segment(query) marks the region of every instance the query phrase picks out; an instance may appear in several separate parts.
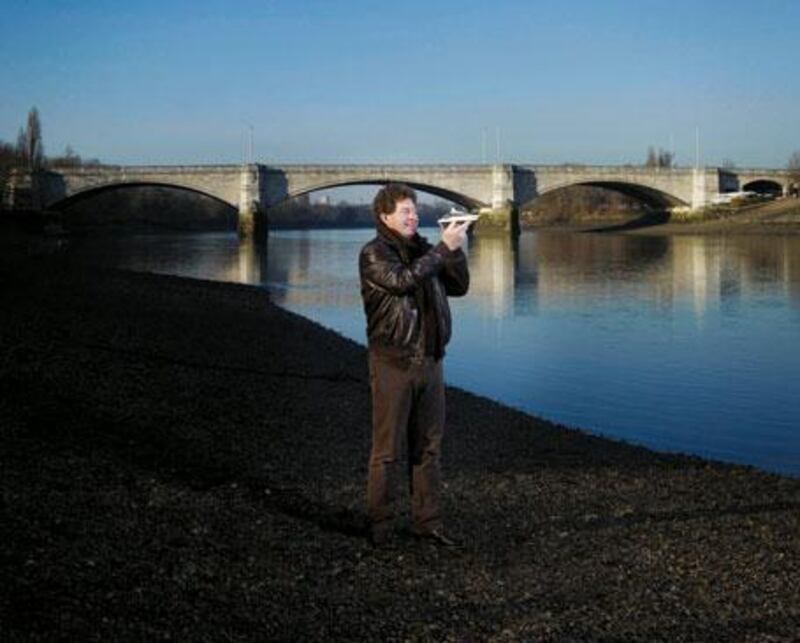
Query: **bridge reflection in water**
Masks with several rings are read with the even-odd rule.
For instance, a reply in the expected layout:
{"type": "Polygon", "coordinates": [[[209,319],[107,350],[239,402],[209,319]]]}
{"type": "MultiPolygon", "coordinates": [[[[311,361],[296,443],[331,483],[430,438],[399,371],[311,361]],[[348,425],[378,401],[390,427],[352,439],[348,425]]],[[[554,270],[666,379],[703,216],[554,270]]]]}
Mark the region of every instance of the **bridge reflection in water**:
{"type": "MultiPolygon", "coordinates": [[[[796,430],[800,409],[792,384],[800,379],[800,237],[738,236],[640,236],[541,231],[523,233],[516,244],[511,238],[476,237],[469,242],[472,287],[467,297],[452,300],[455,330],[446,370],[449,382],[555,420],[660,449],[684,451],[800,475],[800,435],[796,430]]],[[[267,281],[276,302],[322,323],[363,344],[364,334],[356,261],[359,248],[371,235],[370,231],[276,233],[270,237],[267,281]]]]}
{"type": "MultiPolygon", "coordinates": [[[[531,315],[542,309],[591,305],[608,298],[646,301],[662,311],[690,306],[698,320],[708,309],[769,292],[782,292],[796,304],[800,301],[800,237],[765,238],[761,236],[720,237],[704,236],[631,236],[542,231],[523,233],[519,240],[503,237],[472,237],[468,250],[472,280],[466,303],[470,310],[492,318],[531,315]]],[[[372,234],[367,231],[317,231],[301,232],[275,231],[266,247],[242,241],[233,265],[223,270],[222,279],[272,287],[276,301],[287,306],[339,307],[360,306],[357,272],[358,249],[372,234]]],[[[436,231],[426,231],[432,240],[436,231]]]]}
{"type": "MultiPolygon", "coordinates": [[[[469,249],[473,285],[467,297],[452,300],[455,330],[447,365],[447,381],[557,421],[660,448],[687,451],[800,475],[800,399],[793,393],[800,376],[800,236],[641,236],[525,230],[516,242],[507,237],[473,237],[469,249]]],[[[70,240],[70,253],[100,258],[121,267],[261,285],[276,303],[364,343],[364,321],[358,283],[357,259],[360,248],[374,233],[370,230],[272,231],[266,244],[241,243],[233,233],[144,236],[90,241],[70,240]]],[[[437,230],[424,230],[431,240],[438,236],[437,230]]]]}
{"type": "MultiPolygon", "coordinates": [[[[785,300],[795,310],[800,302],[800,236],[645,236],[590,234],[554,231],[525,231],[517,241],[506,237],[472,237],[468,246],[472,282],[469,296],[452,304],[489,319],[533,316],[550,309],[582,309],[587,313],[602,302],[642,303],[663,314],[676,310],[687,311],[699,321],[711,310],[732,309],[741,303],[770,297],[785,300]]],[[[266,244],[255,244],[228,233],[139,236],[70,241],[70,253],[125,267],[265,286],[270,290],[275,301],[290,307],[351,308],[360,312],[361,301],[358,287],[357,258],[360,248],[374,233],[370,230],[327,230],[295,231],[275,230],[266,244]]],[[[433,241],[438,235],[437,230],[422,230],[433,241]]]]}

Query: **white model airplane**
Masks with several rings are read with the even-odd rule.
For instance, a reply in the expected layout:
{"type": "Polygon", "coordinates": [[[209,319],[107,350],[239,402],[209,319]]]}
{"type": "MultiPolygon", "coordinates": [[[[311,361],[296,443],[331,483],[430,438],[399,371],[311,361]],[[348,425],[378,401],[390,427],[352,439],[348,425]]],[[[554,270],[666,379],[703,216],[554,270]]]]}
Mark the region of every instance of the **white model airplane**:
{"type": "Polygon", "coordinates": [[[465,222],[476,222],[479,218],[480,215],[458,210],[455,208],[451,208],[450,212],[442,218],[438,219],[438,223],[441,225],[448,225],[453,223],[458,224],[465,222]]]}

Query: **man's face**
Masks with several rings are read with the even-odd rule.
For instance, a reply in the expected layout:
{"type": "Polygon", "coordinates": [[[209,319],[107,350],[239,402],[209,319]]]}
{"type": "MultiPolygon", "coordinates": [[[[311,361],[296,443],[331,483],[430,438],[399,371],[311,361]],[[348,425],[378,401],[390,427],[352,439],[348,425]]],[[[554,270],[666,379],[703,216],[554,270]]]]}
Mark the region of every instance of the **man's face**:
{"type": "Polygon", "coordinates": [[[395,209],[392,213],[380,215],[386,226],[404,237],[409,238],[413,237],[417,230],[419,221],[414,202],[409,198],[398,201],[395,205],[395,209]]]}

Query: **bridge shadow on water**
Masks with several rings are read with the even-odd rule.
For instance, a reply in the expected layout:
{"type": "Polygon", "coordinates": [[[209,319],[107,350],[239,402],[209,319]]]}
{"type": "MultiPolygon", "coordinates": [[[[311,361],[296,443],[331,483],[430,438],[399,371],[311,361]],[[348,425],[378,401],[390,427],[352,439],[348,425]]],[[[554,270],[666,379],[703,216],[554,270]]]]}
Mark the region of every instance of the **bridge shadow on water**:
{"type": "Polygon", "coordinates": [[[618,224],[597,227],[584,230],[584,232],[600,233],[619,232],[634,230],[658,226],[668,223],[670,219],[670,212],[663,211],[651,211],[647,212],[642,216],[635,219],[618,224]]]}

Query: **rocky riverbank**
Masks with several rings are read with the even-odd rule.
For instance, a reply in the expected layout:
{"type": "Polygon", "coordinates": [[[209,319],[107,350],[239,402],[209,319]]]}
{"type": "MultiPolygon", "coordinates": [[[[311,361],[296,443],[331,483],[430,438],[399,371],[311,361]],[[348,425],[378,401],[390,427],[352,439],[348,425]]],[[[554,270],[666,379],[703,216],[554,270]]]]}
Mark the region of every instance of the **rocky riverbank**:
{"type": "Polygon", "coordinates": [[[449,389],[444,465],[449,530],[464,543],[457,551],[441,550],[400,535],[393,548],[373,549],[365,539],[364,488],[369,441],[369,400],[364,348],[271,304],[265,291],[251,287],[118,271],[98,271],[5,243],[0,266],[0,640],[452,640],[647,640],[796,640],[800,625],[800,481],[745,468],[652,452],[556,426],[457,389],[449,389]]]}

